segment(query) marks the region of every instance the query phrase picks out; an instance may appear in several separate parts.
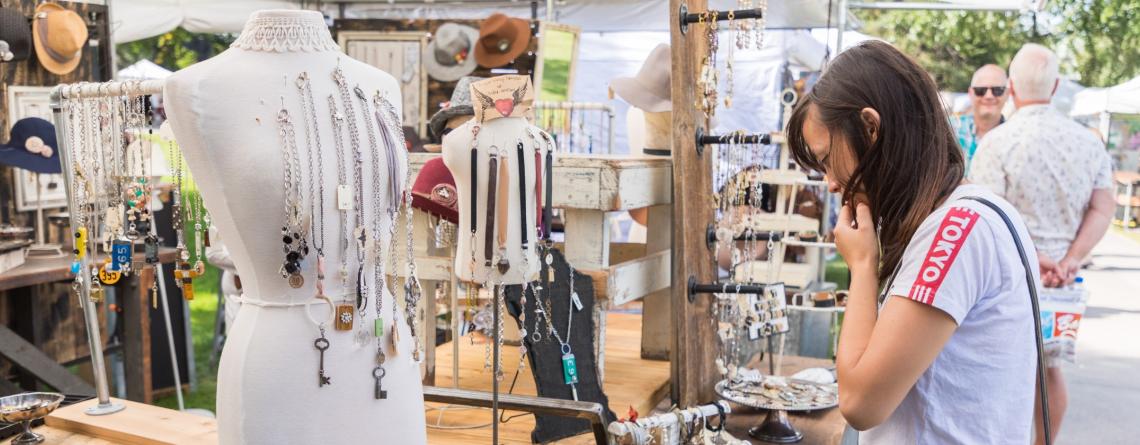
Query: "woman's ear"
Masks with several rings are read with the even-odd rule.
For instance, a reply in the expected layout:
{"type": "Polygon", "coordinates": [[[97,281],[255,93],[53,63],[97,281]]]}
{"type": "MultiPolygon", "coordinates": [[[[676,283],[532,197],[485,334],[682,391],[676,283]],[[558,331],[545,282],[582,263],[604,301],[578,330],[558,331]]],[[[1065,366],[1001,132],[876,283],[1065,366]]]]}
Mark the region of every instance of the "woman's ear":
{"type": "Polygon", "coordinates": [[[872,108],[868,107],[862,109],[860,112],[868,139],[871,144],[875,143],[880,134],[880,117],[877,111],[872,108]]]}

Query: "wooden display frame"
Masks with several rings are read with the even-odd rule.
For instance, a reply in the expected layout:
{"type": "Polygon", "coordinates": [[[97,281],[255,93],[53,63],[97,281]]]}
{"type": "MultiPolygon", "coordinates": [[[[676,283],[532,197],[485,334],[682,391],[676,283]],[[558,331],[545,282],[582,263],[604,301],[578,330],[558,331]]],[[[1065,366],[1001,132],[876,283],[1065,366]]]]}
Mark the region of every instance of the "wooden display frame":
{"type": "Polygon", "coordinates": [[[428,43],[428,33],[420,31],[342,31],[337,34],[337,43],[346,55],[366,63],[393,75],[400,84],[401,100],[404,110],[401,121],[406,123],[408,115],[407,106],[409,102],[407,96],[410,91],[418,96],[412,100],[418,109],[415,113],[416,121],[414,128],[418,135],[426,136],[428,119],[428,77],[421,58],[428,43]],[[398,76],[383,64],[365,57],[354,56],[349,50],[350,45],[359,42],[396,42],[401,43],[418,42],[415,65],[416,71],[412,74],[419,86],[415,88],[403,88],[403,72],[398,76]]]}

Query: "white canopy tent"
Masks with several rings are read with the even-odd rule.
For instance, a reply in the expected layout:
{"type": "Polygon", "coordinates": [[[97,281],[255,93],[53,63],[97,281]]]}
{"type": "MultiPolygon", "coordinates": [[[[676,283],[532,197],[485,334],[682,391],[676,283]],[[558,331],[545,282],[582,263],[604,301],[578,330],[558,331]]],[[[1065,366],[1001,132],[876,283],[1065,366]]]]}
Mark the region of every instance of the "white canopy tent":
{"type": "Polygon", "coordinates": [[[173,73],[169,70],[147,59],[143,59],[128,67],[122,69],[118,71],[118,80],[137,80],[160,79],[164,79],[173,73]]]}
{"type": "Polygon", "coordinates": [[[1093,115],[1103,113],[1134,114],[1140,114],[1140,75],[1122,84],[1106,88],[1087,88],[1074,96],[1070,115],[1074,116],[1093,115]]]}
{"type": "MultiPolygon", "coordinates": [[[[301,2],[282,0],[115,0],[113,4],[113,39],[118,44],[160,35],[180,27],[192,32],[217,33],[237,33],[252,12],[265,9],[298,9],[301,2]]],[[[585,32],[669,31],[668,0],[571,0],[553,8],[553,21],[580,27],[585,32]]],[[[343,18],[339,2],[324,2],[323,8],[326,15],[335,18],[452,19],[462,18],[469,19],[486,17],[495,11],[518,17],[531,17],[529,2],[480,2],[440,3],[379,0],[381,1],[344,1],[343,18]]],[[[825,0],[768,0],[768,15],[766,25],[768,29],[811,28],[829,27],[837,21],[838,2],[825,0]],[[830,15],[828,10],[829,3],[833,7],[830,15]]],[[[731,9],[737,7],[734,0],[710,0],[710,8],[731,9]]],[[[540,1],[539,18],[546,18],[546,1],[540,1]]]]}

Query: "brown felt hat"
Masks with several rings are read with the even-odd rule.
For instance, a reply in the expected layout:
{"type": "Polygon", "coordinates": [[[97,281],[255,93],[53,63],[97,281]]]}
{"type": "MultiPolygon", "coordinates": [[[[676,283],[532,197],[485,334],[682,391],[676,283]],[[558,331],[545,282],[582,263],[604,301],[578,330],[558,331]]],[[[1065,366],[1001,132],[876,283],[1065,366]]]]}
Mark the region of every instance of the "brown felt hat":
{"type": "Polygon", "coordinates": [[[88,35],[86,23],[78,14],[55,3],[46,2],[36,6],[33,25],[33,40],[37,57],[42,66],[50,72],[60,75],[69,73],[75,69],[80,61],[83,48],[87,41],[88,35]]]}
{"type": "Polygon", "coordinates": [[[484,20],[480,26],[478,43],[475,47],[475,58],[479,65],[486,68],[495,68],[505,65],[525,52],[529,44],[530,38],[530,27],[527,20],[516,18],[512,18],[500,13],[496,13],[484,20]]]}

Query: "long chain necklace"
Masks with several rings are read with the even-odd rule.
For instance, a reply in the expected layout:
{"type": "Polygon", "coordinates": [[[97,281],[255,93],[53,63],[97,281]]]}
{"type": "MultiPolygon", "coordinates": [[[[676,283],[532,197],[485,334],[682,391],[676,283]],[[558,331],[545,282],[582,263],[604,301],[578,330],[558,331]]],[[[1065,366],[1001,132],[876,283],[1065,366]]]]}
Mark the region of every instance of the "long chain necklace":
{"type": "Polygon", "coordinates": [[[353,200],[355,211],[355,223],[352,230],[352,235],[355,241],[357,265],[356,282],[356,309],[361,321],[354,338],[356,343],[361,346],[367,343],[370,335],[364,326],[367,304],[367,280],[364,274],[366,245],[366,231],[364,223],[363,159],[358,128],[356,124],[356,113],[349,90],[347,81],[342,70],[338,66],[332,75],[345,108],[344,119],[347,123],[353,157],[353,200]]]}
{"type": "MultiPolygon", "coordinates": [[[[421,361],[421,343],[417,333],[419,310],[422,299],[422,287],[418,279],[414,257],[413,234],[413,217],[411,189],[411,171],[407,156],[405,156],[403,165],[405,174],[402,188],[405,220],[406,262],[406,276],[404,289],[405,301],[405,319],[410,328],[413,341],[412,359],[417,363],[421,361]]],[[[397,150],[404,150],[406,144],[400,123],[400,118],[393,103],[377,94],[373,97],[378,109],[377,114],[380,121],[384,124],[392,140],[389,146],[390,158],[392,162],[389,174],[395,177],[395,167],[397,160],[397,150]]],[[[399,199],[398,193],[392,193],[393,199],[399,199]]],[[[395,218],[391,227],[395,227],[395,218]]],[[[396,255],[391,255],[393,262],[396,255]]],[[[393,252],[395,250],[393,237],[393,252]]]]}
{"type": "Polygon", "coordinates": [[[348,299],[350,286],[348,269],[349,251],[352,247],[349,210],[352,210],[353,196],[352,187],[349,183],[346,171],[345,149],[342,140],[345,115],[337,110],[334,97],[331,93],[328,98],[329,113],[332,119],[336,152],[338,183],[336,190],[337,207],[340,217],[340,239],[341,262],[338,273],[345,298],[335,305],[335,329],[341,331],[351,331],[353,327],[354,314],[352,302],[348,299]]]}
{"type": "Polygon", "coordinates": [[[302,100],[302,119],[305,125],[307,156],[309,169],[308,188],[310,199],[309,211],[312,215],[311,219],[313,244],[317,254],[317,262],[316,267],[317,277],[315,298],[325,298],[324,281],[325,277],[324,250],[325,243],[324,234],[325,229],[324,212],[323,150],[316,117],[316,111],[309,77],[307,72],[302,72],[297,78],[295,82],[302,100]]]}
{"type": "MultiPolygon", "coordinates": [[[[379,190],[383,186],[378,165],[380,157],[376,134],[371,125],[366,118],[366,128],[369,139],[372,173],[373,216],[371,245],[373,258],[374,304],[375,311],[374,328],[374,334],[376,341],[377,359],[378,365],[373,370],[373,376],[376,380],[374,398],[382,399],[387,397],[387,392],[380,389],[380,381],[387,372],[382,366],[386,360],[385,346],[383,340],[384,336],[383,313],[383,294],[386,289],[385,278],[385,265],[380,228],[380,224],[383,217],[384,208],[382,204],[383,197],[379,190]]],[[[371,115],[369,102],[360,86],[354,86],[354,92],[360,103],[362,112],[367,116],[371,115]]],[[[389,328],[393,354],[397,353],[397,330],[394,324],[389,328]]],[[[361,238],[368,236],[362,233],[361,238]]]]}
{"type": "Polygon", "coordinates": [[[393,298],[392,309],[390,342],[393,351],[398,351],[398,328],[396,324],[399,319],[396,301],[397,290],[395,286],[398,279],[395,275],[397,266],[395,254],[396,248],[396,234],[399,206],[399,181],[396,168],[396,149],[403,149],[402,136],[398,147],[393,125],[388,123],[384,115],[384,101],[377,90],[372,99],[374,116],[384,148],[385,164],[388,179],[386,212],[388,224],[388,252],[383,251],[379,236],[380,206],[381,193],[376,193],[379,182],[380,169],[377,162],[379,151],[373,151],[373,169],[375,209],[377,225],[373,227],[377,230],[377,242],[375,246],[378,262],[389,259],[390,269],[377,268],[377,276],[387,280],[383,288],[389,291],[393,298]],[[388,276],[385,272],[389,269],[394,276],[388,276]]]}
{"type": "Polygon", "coordinates": [[[474,279],[477,266],[476,254],[477,250],[475,241],[477,236],[478,222],[477,210],[478,206],[478,178],[479,166],[478,137],[481,125],[471,122],[472,140],[470,150],[470,211],[469,215],[470,237],[470,261],[469,268],[472,280],[466,287],[466,308],[464,312],[464,320],[469,332],[474,332],[474,321],[476,308],[478,304],[478,286],[474,279]]]}
{"type": "Polygon", "coordinates": [[[299,289],[305,283],[301,271],[301,262],[308,253],[309,249],[306,238],[308,225],[304,213],[301,189],[300,157],[296,141],[294,125],[292,118],[284,103],[284,96],[281,97],[282,106],[277,117],[279,133],[283,149],[284,179],[284,222],[281,230],[283,249],[285,256],[280,272],[283,278],[287,279],[290,286],[299,289]]]}

